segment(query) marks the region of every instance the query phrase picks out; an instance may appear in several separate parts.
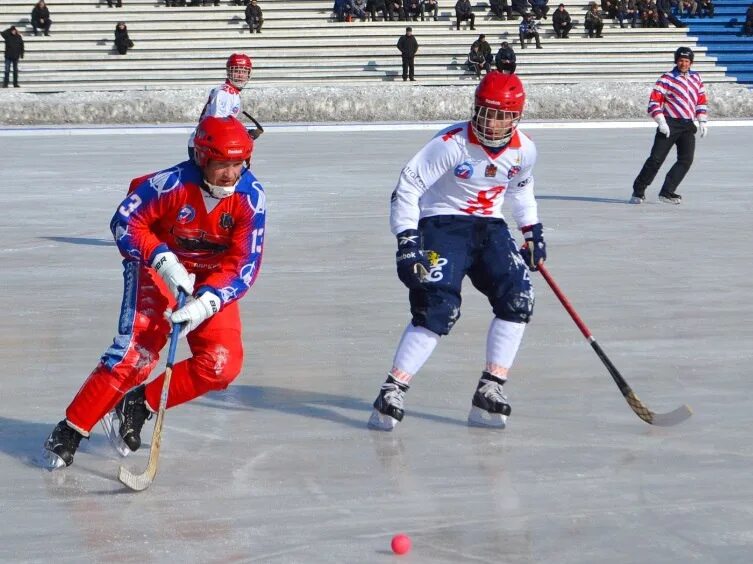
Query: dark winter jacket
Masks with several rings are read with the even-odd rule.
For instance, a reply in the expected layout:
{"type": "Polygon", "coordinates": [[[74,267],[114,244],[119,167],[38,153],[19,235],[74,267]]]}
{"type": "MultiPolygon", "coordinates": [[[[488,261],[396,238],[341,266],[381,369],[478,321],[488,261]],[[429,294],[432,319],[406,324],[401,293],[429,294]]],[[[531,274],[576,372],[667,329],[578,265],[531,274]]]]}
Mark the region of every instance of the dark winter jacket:
{"type": "Polygon", "coordinates": [[[40,7],[36,4],[31,13],[31,19],[32,23],[38,27],[43,27],[39,24],[43,20],[46,22],[50,22],[50,16],[49,9],[46,7],[48,6],[40,7]]]}
{"type": "Polygon", "coordinates": [[[565,27],[571,22],[571,18],[567,10],[562,10],[562,12],[558,9],[553,12],[552,17],[553,24],[555,29],[557,29],[565,27]]]}
{"type": "Polygon", "coordinates": [[[261,7],[257,5],[249,4],[246,8],[245,13],[245,17],[246,21],[251,21],[256,20],[260,21],[263,20],[263,13],[261,7]]]}
{"type": "Polygon", "coordinates": [[[407,58],[411,58],[415,56],[417,52],[418,48],[418,44],[415,36],[411,35],[404,35],[399,38],[397,43],[397,47],[403,57],[407,58]]]}
{"type": "Polygon", "coordinates": [[[22,38],[14,26],[13,26],[1,32],[2,37],[5,42],[5,58],[7,59],[14,60],[23,59],[24,55],[24,43],[22,38]],[[12,33],[13,30],[16,30],[15,34],[12,33]]]}
{"type": "Polygon", "coordinates": [[[469,0],[458,0],[455,5],[455,10],[457,15],[470,15],[472,12],[472,8],[469,0]]]}
{"type": "Polygon", "coordinates": [[[121,52],[125,51],[129,48],[133,47],[133,44],[129,37],[127,27],[124,23],[122,28],[116,25],[114,34],[115,36],[115,45],[117,50],[121,52]]]}

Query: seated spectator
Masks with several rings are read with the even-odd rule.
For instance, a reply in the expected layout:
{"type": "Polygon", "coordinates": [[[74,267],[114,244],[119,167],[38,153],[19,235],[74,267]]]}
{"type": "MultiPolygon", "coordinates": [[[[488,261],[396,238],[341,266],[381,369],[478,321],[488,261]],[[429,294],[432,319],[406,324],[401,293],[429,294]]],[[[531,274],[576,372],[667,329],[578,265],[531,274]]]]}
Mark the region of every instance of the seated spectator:
{"type": "Polygon", "coordinates": [[[130,39],[128,33],[126,24],[123,22],[119,22],[116,26],[114,31],[115,39],[115,45],[116,49],[120,55],[126,55],[128,48],[133,48],[134,44],[130,39]]]}
{"type": "Polygon", "coordinates": [[[418,21],[418,19],[421,15],[421,5],[420,0],[405,0],[405,12],[406,20],[410,19],[413,21],[418,21]]]}
{"type": "Polygon", "coordinates": [[[438,0],[421,0],[421,21],[424,21],[425,17],[429,18],[429,14],[433,14],[433,21],[437,21],[438,13],[438,0]]]}
{"type": "Polygon", "coordinates": [[[357,18],[361,21],[366,21],[368,12],[367,9],[367,0],[353,0],[352,7],[352,14],[354,18],[357,18]]]}
{"type": "Polygon", "coordinates": [[[714,15],[715,8],[712,0],[699,0],[698,16],[701,18],[708,17],[713,17],[714,15]]]}
{"type": "Polygon", "coordinates": [[[548,5],[548,0],[528,0],[531,7],[535,15],[536,19],[546,19],[549,9],[548,5]]]}
{"type": "Polygon", "coordinates": [[[403,21],[406,19],[404,10],[402,0],[387,0],[387,12],[389,17],[389,21],[394,21],[396,16],[399,21],[403,21]]]}
{"type": "Polygon", "coordinates": [[[594,2],[589,3],[589,9],[586,14],[585,18],[584,27],[588,34],[588,38],[602,38],[603,20],[599,6],[594,2]]]}
{"type": "Polygon", "coordinates": [[[552,21],[556,38],[569,38],[569,33],[573,26],[571,19],[571,17],[566,9],[564,4],[561,3],[553,14],[552,21]]]}
{"type": "Polygon", "coordinates": [[[513,74],[516,69],[516,56],[512,47],[507,42],[503,42],[495,57],[495,65],[498,71],[504,74],[513,74]]]}
{"type": "Polygon", "coordinates": [[[601,0],[601,9],[603,17],[611,19],[615,19],[617,16],[617,0],[601,0]]]}
{"type": "Polygon", "coordinates": [[[538,49],[542,49],[539,33],[537,27],[538,25],[532,14],[526,13],[523,18],[523,19],[519,25],[519,37],[521,45],[521,48],[526,48],[525,41],[532,38],[535,39],[536,47],[538,49]]]}
{"type": "Polygon", "coordinates": [[[245,13],[245,19],[249,27],[249,32],[252,33],[255,31],[260,34],[264,20],[263,17],[263,13],[256,0],[250,0],[250,3],[246,6],[245,13]]]}
{"type": "Polygon", "coordinates": [[[641,22],[643,27],[650,28],[659,26],[659,18],[656,5],[652,0],[638,0],[638,4],[641,22]]]}
{"type": "Polygon", "coordinates": [[[747,36],[753,36],[753,2],[748,8],[746,14],[746,19],[743,25],[742,30],[742,35],[747,36]]]}
{"type": "Polygon", "coordinates": [[[658,14],[659,26],[664,28],[668,27],[668,22],[679,28],[688,27],[673,15],[670,0],[656,0],[656,10],[658,14]]]}
{"type": "MultiPolygon", "coordinates": [[[[117,2],[115,5],[120,8],[121,6],[122,8],[122,0],[117,0],[117,2]]],[[[108,7],[113,7],[113,4],[114,0],[107,0],[108,4],[108,7]]],[[[166,1],[166,6],[167,4],[167,0],[166,1]]]]}
{"type": "Polygon", "coordinates": [[[507,19],[508,20],[512,20],[512,9],[509,4],[507,0],[490,0],[490,10],[493,16],[501,20],[507,19]]]}
{"type": "Polygon", "coordinates": [[[383,21],[387,21],[388,19],[386,0],[367,0],[367,11],[370,13],[372,21],[376,21],[376,12],[382,12],[383,21]]]}
{"type": "Polygon", "coordinates": [[[51,24],[49,9],[47,7],[44,0],[39,0],[35,5],[31,13],[31,23],[33,28],[33,32],[36,37],[38,34],[38,29],[42,29],[45,36],[49,36],[49,31],[51,24]]]}
{"type": "Polygon", "coordinates": [[[527,0],[512,0],[512,11],[515,12],[523,18],[524,18],[526,13],[528,9],[528,5],[527,0]]]}
{"type": "Polygon", "coordinates": [[[480,34],[478,38],[473,42],[472,46],[478,46],[480,52],[484,57],[486,62],[491,66],[492,60],[493,62],[493,57],[491,52],[491,48],[489,44],[485,39],[485,34],[480,34]]]}
{"type": "Polygon", "coordinates": [[[471,47],[468,57],[467,65],[468,69],[476,74],[477,78],[481,78],[481,70],[484,69],[487,73],[490,72],[491,68],[485,57],[480,51],[478,43],[474,42],[471,47]]]}
{"type": "Polygon", "coordinates": [[[472,11],[470,0],[457,0],[455,6],[456,20],[456,29],[459,30],[462,21],[470,21],[470,30],[475,30],[475,15],[472,11]]]}
{"type": "Polygon", "coordinates": [[[629,21],[631,28],[635,28],[639,17],[639,12],[637,8],[636,0],[619,0],[617,6],[617,18],[621,28],[625,28],[625,20],[629,21]]]}
{"type": "MultiPolygon", "coordinates": [[[[165,0],[165,7],[186,7],[186,0],[165,0]]],[[[243,5],[243,2],[240,0],[235,0],[234,3],[236,5],[243,5]]],[[[246,0],[245,2],[246,6],[248,4],[248,0],[246,0]]]]}
{"type": "Polygon", "coordinates": [[[681,5],[681,11],[686,17],[693,18],[697,15],[698,5],[695,0],[682,0],[681,5]]]}

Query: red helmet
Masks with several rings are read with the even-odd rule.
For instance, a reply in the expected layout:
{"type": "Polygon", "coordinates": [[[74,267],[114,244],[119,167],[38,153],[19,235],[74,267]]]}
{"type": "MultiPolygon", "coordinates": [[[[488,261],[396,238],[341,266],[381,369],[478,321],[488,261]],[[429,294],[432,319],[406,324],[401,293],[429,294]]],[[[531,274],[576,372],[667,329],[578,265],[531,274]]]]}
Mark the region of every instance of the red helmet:
{"type": "Polygon", "coordinates": [[[480,82],[475,92],[473,115],[471,122],[473,131],[481,143],[489,147],[501,147],[507,144],[511,138],[520,120],[525,103],[525,91],[519,78],[514,74],[504,74],[498,71],[490,71],[480,82]]]}
{"type": "Polygon", "coordinates": [[[228,81],[234,86],[239,89],[243,88],[250,78],[252,67],[252,61],[247,55],[240,53],[233,53],[228,59],[226,64],[227,76],[228,81]]]}
{"type": "Polygon", "coordinates": [[[244,161],[250,158],[253,148],[253,141],[242,123],[232,116],[224,117],[209,116],[200,122],[194,139],[195,161],[199,167],[205,167],[210,160],[225,161],[244,161]]]}

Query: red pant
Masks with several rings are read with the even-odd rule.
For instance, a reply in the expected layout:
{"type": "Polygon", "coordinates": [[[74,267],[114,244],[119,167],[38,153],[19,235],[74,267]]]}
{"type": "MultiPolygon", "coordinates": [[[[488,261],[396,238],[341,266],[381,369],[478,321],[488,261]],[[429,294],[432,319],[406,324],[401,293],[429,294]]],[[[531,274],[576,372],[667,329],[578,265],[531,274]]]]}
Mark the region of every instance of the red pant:
{"type": "MultiPolygon", "coordinates": [[[[159,359],[159,353],[167,342],[171,328],[164,316],[165,309],[175,306],[175,302],[161,278],[150,268],[126,260],[124,272],[124,291],[117,336],[66,410],[66,420],[82,432],[88,433],[105,414],[113,408],[126,392],[147,380],[159,359]]],[[[240,317],[237,302],[232,302],[189,334],[187,340],[193,356],[174,365],[168,397],[168,408],[193,399],[209,391],[225,389],[240,374],[243,358],[240,317]]],[[[153,411],[158,409],[164,373],[146,385],[146,402],[153,411]]]]}

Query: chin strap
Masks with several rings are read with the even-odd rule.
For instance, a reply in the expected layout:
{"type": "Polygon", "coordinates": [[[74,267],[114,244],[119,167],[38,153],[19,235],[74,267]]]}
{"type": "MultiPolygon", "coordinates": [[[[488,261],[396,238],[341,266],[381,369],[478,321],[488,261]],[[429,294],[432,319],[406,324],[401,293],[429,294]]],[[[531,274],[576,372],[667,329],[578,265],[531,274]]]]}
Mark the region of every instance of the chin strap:
{"type": "Polygon", "coordinates": [[[235,189],[240,179],[240,178],[231,186],[221,186],[210,184],[204,178],[202,184],[202,189],[206,191],[211,196],[218,199],[222,199],[232,195],[235,191],[235,189]]]}

